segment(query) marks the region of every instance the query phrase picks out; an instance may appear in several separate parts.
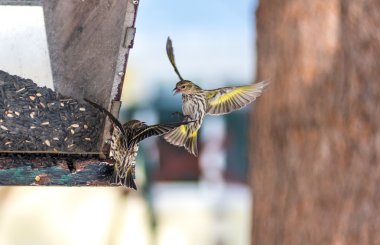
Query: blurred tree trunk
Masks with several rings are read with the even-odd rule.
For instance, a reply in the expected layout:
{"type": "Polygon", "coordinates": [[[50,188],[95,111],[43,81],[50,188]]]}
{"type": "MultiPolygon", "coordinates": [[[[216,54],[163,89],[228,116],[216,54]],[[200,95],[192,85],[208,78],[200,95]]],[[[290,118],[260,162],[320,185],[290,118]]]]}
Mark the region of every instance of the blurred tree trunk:
{"type": "Polygon", "coordinates": [[[258,101],[252,119],[251,141],[252,145],[251,164],[251,180],[254,196],[252,244],[380,244],[380,42],[380,1],[372,0],[331,0],[327,1],[305,0],[262,0],[257,11],[258,80],[270,79],[273,83],[258,101]]]}

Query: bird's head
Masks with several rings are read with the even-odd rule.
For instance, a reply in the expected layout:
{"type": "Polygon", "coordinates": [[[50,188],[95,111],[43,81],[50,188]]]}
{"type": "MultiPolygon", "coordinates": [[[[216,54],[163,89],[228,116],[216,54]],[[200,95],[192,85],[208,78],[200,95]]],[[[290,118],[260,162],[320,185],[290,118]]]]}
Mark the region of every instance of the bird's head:
{"type": "Polygon", "coordinates": [[[186,80],[182,80],[176,84],[176,86],[173,90],[174,95],[178,93],[189,94],[191,94],[195,92],[200,89],[199,87],[190,81],[186,80]]]}
{"type": "Polygon", "coordinates": [[[136,129],[143,128],[145,125],[145,123],[138,120],[131,120],[127,122],[122,126],[125,127],[126,127],[130,129],[136,129]]]}

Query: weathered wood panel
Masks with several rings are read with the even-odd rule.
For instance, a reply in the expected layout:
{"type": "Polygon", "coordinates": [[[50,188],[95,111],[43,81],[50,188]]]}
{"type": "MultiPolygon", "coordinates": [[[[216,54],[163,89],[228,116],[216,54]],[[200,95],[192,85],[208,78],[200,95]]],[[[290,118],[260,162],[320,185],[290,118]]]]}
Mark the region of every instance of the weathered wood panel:
{"type": "MultiPolygon", "coordinates": [[[[43,2],[48,42],[55,90],[64,95],[79,99],[88,98],[109,109],[117,118],[121,104],[111,102],[120,100],[129,51],[133,46],[138,0],[111,0],[107,1],[93,0],[84,1],[74,0],[47,0],[43,2]]],[[[105,122],[103,139],[109,138],[110,132],[110,122],[105,122]]]]}
{"type": "Polygon", "coordinates": [[[253,125],[251,133],[252,145],[251,163],[252,183],[254,197],[253,224],[253,244],[380,244],[380,217],[378,213],[380,206],[380,163],[380,87],[377,82],[380,75],[380,32],[378,26],[380,22],[380,2],[372,0],[336,0],[324,1],[302,0],[261,0],[257,13],[258,49],[258,80],[271,78],[273,82],[264,95],[257,103],[252,116],[253,125]]]}
{"type": "Polygon", "coordinates": [[[111,0],[107,1],[93,0],[84,1],[74,0],[47,0],[43,2],[47,34],[55,89],[64,95],[73,97],[78,99],[86,97],[96,101],[105,107],[110,108],[111,100],[116,100],[120,98],[122,83],[124,76],[129,49],[134,38],[125,41],[128,29],[130,34],[134,28],[137,6],[138,1],[124,0],[111,0]]]}
{"type": "Polygon", "coordinates": [[[36,6],[42,5],[42,0],[0,0],[0,5],[12,5],[29,6],[33,6],[38,5],[36,6]]]}

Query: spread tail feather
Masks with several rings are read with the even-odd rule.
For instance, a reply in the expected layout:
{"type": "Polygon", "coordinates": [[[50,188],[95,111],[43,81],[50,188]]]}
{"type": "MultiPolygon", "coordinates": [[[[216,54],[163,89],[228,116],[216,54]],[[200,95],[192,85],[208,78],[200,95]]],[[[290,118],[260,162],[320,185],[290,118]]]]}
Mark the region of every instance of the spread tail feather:
{"type": "Polygon", "coordinates": [[[120,173],[115,172],[116,178],[116,183],[121,185],[132,189],[137,190],[137,187],[134,180],[134,176],[133,173],[129,167],[125,175],[121,176],[120,173]]]}
{"type": "Polygon", "coordinates": [[[137,187],[133,178],[133,177],[132,173],[130,173],[126,176],[125,181],[124,183],[126,187],[131,188],[135,190],[137,190],[137,187]]]}
{"type": "Polygon", "coordinates": [[[178,146],[184,146],[187,151],[195,156],[199,155],[198,154],[197,143],[197,131],[192,132],[187,125],[181,125],[181,126],[175,129],[168,133],[164,136],[164,139],[171,144],[178,146]]]}
{"type": "Polygon", "coordinates": [[[195,156],[199,155],[198,154],[197,143],[197,135],[195,131],[195,135],[190,135],[187,139],[185,145],[186,150],[195,156]]]}
{"type": "Polygon", "coordinates": [[[119,178],[118,179],[117,183],[129,188],[136,190],[137,190],[137,187],[133,178],[132,174],[127,174],[127,176],[119,178]]]}

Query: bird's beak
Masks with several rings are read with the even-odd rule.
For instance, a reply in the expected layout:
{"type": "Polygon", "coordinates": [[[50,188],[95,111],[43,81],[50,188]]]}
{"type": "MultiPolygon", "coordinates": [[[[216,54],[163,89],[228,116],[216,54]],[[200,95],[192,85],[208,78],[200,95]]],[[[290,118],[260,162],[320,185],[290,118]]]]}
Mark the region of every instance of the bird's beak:
{"type": "Polygon", "coordinates": [[[178,88],[174,88],[173,91],[173,96],[177,94],[177,92],[178,94],[180,90],[178,88]]]}

